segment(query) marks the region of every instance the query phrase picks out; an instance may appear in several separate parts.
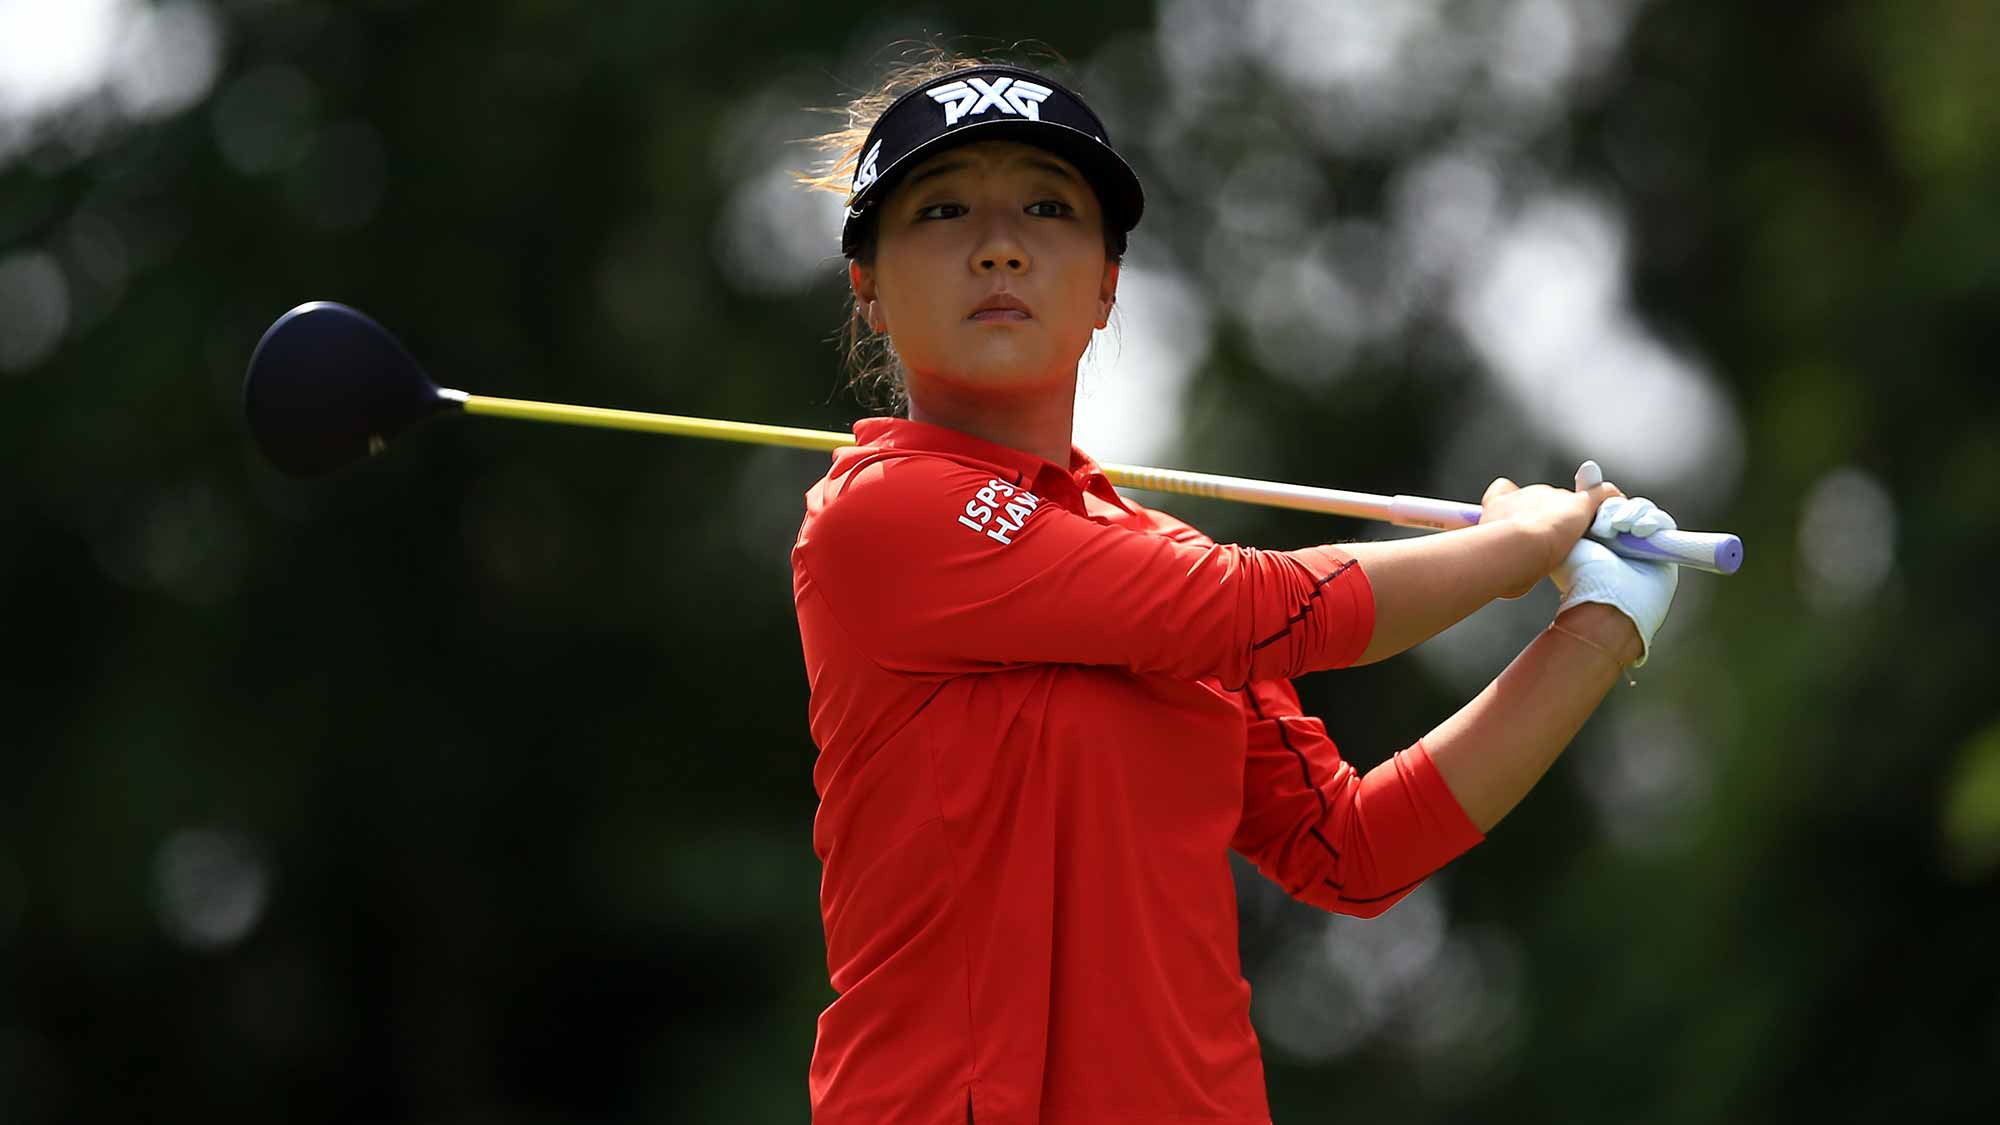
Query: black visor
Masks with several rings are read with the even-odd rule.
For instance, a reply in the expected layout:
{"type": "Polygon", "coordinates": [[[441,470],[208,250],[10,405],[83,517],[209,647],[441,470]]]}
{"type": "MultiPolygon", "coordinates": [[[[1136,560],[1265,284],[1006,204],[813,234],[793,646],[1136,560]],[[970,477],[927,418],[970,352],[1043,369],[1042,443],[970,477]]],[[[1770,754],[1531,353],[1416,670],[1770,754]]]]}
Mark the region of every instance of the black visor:
{"type": "Polygon", "coordinates": [[[951,147],[982,140],[1013,140],[1045,149],[1069,160],[1093,187],[1102,205],[1107,232],[1120,253],[1142,213],[1143,196],[1136,174],[1112,148],[1104,125],[1079,97],[1047,78],[1017,66],[991,65],[960,69],[899,97],[875,122],[863,147],[848,202],[840,249],[847,258],[855,257],[871,214],[899,177],[927,157],[951,147]]]}

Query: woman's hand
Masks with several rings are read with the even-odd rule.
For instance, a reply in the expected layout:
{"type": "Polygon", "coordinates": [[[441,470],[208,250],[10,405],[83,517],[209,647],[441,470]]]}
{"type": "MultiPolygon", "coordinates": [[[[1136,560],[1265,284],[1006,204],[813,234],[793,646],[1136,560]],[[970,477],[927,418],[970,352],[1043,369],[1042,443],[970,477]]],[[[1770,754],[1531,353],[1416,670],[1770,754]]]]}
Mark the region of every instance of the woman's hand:
{"type": "Polygon", "coordinates": [[[1595,461],[1587,461],[1578,469],[1576,490],[1564,490],[1538,483],[1522,489],[1505,477],[1496,478],[1483,494],[1481,526],[1505,521],[1519,528],[1531,541],[1532,572],[1520,574],[1508,584],[1503,597],[1520,598],[1557,567],[1590,526],[1604,500],[1624,495],[1616,486],[1604,481],[1595,461]]]}
{"type": "Polygon", "coordinates": [[[1678,585],[1678,565],[1620,557],[1597,540],[1623,533],[1645,538],[1661,530],[1677,529],[1677,521],[1644,497],[1614,500],[1601,506],[1591,526],[1592,537],[1580,538],[1550,576],[1561,596],[1558,618],[1592,602],[1615,608],[1629,620],[1629,627],[1609,629],[1613,639],[1608,642],[1620,664],[1642,667],[1650,655],[1650,643],[1667,613],[1678,585]]]}

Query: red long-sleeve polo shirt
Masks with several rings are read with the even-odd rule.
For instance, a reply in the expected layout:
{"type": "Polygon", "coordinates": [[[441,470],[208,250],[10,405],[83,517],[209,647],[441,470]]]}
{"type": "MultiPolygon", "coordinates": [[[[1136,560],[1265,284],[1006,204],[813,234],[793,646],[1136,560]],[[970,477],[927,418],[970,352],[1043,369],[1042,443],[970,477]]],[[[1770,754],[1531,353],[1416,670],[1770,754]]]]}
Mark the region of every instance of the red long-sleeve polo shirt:
{"type": "Polygon", "coordinates": [[[815,1125],[1195,1125],[1268,1125],[1258,1041],[1250,1024],[1228,852],[1233,847],[1296,898],[1333,912],[1377,914],[1480,838],[1418,743],[1362,777],[1343,761],[1318,719],[1303,716],[1289,677],[1351,663],[1369,641],[1375,614],[1368,579],[1351,555],[1330,546],[1280,552],[1214,544],[1186,524],[1121,497],[1084,453],[1072,448],[1068,468],[940,426],[885,418],[863,420],[812,490],[792,556],[821,802],[814,827],[833,1002],[821,1015],[808,1083],[815,1125]]]}

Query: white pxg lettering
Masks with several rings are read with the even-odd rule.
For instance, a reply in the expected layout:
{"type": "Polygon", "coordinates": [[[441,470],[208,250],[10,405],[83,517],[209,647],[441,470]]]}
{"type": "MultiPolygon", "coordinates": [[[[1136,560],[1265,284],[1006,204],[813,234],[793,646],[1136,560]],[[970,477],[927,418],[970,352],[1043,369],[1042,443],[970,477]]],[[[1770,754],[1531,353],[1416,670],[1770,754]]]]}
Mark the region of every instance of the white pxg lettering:
{"type": "Polygon", "coordinates": [[[974,531],[982,533],[1004,545],[1012,543],[1011,535],[1019,532],[1025,520],[1041,502],[1039,497],[997,479],[991,479],[966,503],[964,514],[957,516],[957,521],[974,531]]]}

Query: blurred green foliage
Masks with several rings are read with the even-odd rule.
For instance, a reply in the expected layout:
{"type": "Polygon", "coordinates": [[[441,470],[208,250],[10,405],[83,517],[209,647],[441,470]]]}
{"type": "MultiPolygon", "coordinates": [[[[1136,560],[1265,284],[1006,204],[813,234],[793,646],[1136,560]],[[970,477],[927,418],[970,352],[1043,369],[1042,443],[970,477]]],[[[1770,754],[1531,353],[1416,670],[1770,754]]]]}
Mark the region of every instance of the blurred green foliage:
{"type": "MultiPolygon", "coordinates": [[[[0,816],[0,1100],[6,1120],[803,1121],[815,1015],[829,1000],[816,898],[810,739],[786,554],[817,455],[499,423],[439,425],[333,480],[289,482],[256,461],[237,420],[238,380],[260,331],[300,300],[345,299],[388,322],[443,383],[484,392],[834,429],[852,420],[828,337],[843,314],[834,245],[819,281],[790,291],[745,291],[715,249],[752,132],[855,89],[890,38],[922,28],[1042,37],[1076,60],[1147,53],[1155,5],[1015,3],[1004,12],[813,5],[383,1],[222,4],[227,47],[212,95],[166,121],[41,144],[0,168],[0,250],[110,245],[116,271],[73,269],[68,334],[45,360],[0,377],[0,575],[10,635],[0,816]]],[[[1749,564],[1735,579],[1686,578],[1679,662],[1612,701],[1531,800],[1438,883],[1455,929],[1506,935],[1522,994],[1483,1063],[1378,1039],[1326,1060],[1265,1050],[1275,1120],[1991,1120],[2000,1061],[2000,712],[1992,689],[1990,559],[2000,555],[2000,394],[1991,375],[2000,322],[2000,14],[1976,0],[1815,4],[1650,3],[1545,160],[1622,201],[1638,309],[1706,359],[1744,423],[1741,483],[1683,523],[1742,533],[1749,564]],[[1867,474],[1894,500],[1893,570],[1858,603],[1814,604],[1800,548],[1803,497],[1843,467],[1867,474]],[[1704,783],[1638,848],[1608,829],[1584,782],[1622,714],[1679,719],[1704,783]]],[[[1187,393],[1186,466],[1382,490],[1478,493],[1484,481],[1439,475],[1452,405],[1480,399],[1478,369],[1446,351],[1370,355],[1343,381],[1311,387],[1272,376],[1226,323],[1187,393]]],[[[1309,706],[1364,765],[1419,736],[1468,693],[1409,658],[1301,682],[1309,706]]],[[[1289,514],[1161,502],[1223,537],[1271,547],[1373,532],[1289,514]]],[[[1317,918],[1246,886],[1245,966],[1252,979],[1317,918]]],[[[1157,65],[1127,65],[1111,126],[1135,139],[1168,80],[1157,65]]],[[[1189,200],[1159,191],[1150,238],[1185,262],[1204,234],[1189,200]]],[[[1369,208],[1400,152],[1330,168],[1342,207],[1369,208]]],[[[1526,441],[1481,473],[1562,480],[1561,451],[1526,441]]]]}

